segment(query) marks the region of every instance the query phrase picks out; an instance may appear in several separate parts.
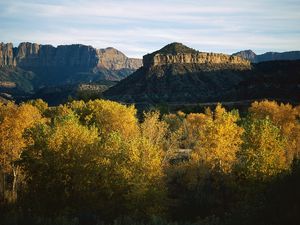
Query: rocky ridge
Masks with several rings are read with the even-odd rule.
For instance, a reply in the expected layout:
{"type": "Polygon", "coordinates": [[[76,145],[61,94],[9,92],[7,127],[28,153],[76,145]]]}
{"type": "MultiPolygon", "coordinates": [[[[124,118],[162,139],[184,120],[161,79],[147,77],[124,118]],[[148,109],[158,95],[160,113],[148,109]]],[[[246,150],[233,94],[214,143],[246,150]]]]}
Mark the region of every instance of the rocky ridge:
{"type": "Polygon", "coordinates": [[[236,56],[232,56],[224,54],[216,53],[212,53],[200,52],[193,49],[187,47],[180,43],[173,43],[166,46],[160,50],[151,54],[145,55],[143,58],[143,66],[149,68],[153,66],[158,66],[178,63],[183,64],[196,64],[215,65],[217,64],[227,66],[225,65],[237,66],[237,65],[241,68],[249,69],[251,67],[251,63],[246,59],[236,56]]]}
{"type": "Polygon", "coordinates": [[[232,54],[232,56],[237,56],[248,60],[252,62],[252,63],[256,63],[270,61],[289,60],[299,60],[300,58],[300,51],[292,51],[279,53],[277,52],[267,52],[263,54],[259,55],[258,55],[251,50],[246,50],[242,51],[232,54]]]}
{"type": "MultiPolygon", "coordinates": [[[[261,99],[265,98],[276,99],[282,99],[290,101],[294,101],[300,97],[300,82],[299,77],[300,60],[290,61],[271,61],[252,64],[247,60],[240,57],[213,53],[203,53],[187,47],[179,43],[173,43],[153,53],[146,55],[143,59],[144,65],[134,73],[129,76],[103,93],[106,98],[120,102],[138,105],[140,107],[147,107],[159,104],[166,105],[190,105],[201,103],[242,101],[252,99],[261,99]]],[[[249,51],[249,55],[253,55],[249,51]]]]}
{"type": "Polygon", "coordinates": [[[60,45],[56,47],[49,45],[42,45],[34,43],[24,42],[15,47],[10,43],[0,43],[0,66],[18,66],[22,68],[35,67],[62,67],[66,66],[70,67],[91,68],[102,68],[112,70],[130,69],[135,70],[142,66],[142,60],[138,59],[129,58],[119,51],[113,48],[100,49],[96,49],[91,46],[77,44],[69,45],[60,45]]]}

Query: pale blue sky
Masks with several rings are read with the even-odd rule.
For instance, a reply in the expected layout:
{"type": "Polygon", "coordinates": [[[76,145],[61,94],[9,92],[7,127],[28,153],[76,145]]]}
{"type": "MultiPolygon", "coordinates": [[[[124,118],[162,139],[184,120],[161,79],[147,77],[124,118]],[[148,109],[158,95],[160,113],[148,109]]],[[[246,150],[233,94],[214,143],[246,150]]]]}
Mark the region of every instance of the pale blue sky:
{"type": "Polygon", "coordinates": [[[201,51],[231,53],[246,49],[251,49],[258,53],[269,51],[277,51],[300,50],[300,0],[251,0],[246,1],[238,0],[155,0],[148,1],[144,0],[61,0],[0,0],[0,42],[13,42],[15,46],[24,41],[55,45],[77,43],[91,45],[98,48],[115,47],[131,57],[141,57],[145,54],[158,49],[171,42],[181,42],[201,51]]]}

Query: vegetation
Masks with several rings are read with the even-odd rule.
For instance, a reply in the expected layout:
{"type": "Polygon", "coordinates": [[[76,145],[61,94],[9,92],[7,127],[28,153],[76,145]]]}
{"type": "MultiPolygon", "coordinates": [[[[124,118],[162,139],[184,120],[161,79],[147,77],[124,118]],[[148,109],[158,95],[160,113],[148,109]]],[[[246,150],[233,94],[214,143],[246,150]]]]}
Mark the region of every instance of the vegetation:
{"type": "Polygon", "coordinates": [[[12,102],[0,105],[0,196],[1,200],[0,207],[0,225],[47,224],[117,224],[192,224],[196,225],[257,224],[300,224],[300,200],[299,196],[300,182],[300,164],[299,160],[300,146],[300,107],[269,101],[254,102],[248,110],[248,115],[241,118],[237,110],[228,111],[219,104],[213,109],[207,108],[204,113],[186,113],[165,114],[155,111],[144,113],[141,119],[137,117],[135,108],[110,101],[96,100],[87,102],[75,101],[55,107],[50,107],[40,99],[18,105],[12,102]]]}

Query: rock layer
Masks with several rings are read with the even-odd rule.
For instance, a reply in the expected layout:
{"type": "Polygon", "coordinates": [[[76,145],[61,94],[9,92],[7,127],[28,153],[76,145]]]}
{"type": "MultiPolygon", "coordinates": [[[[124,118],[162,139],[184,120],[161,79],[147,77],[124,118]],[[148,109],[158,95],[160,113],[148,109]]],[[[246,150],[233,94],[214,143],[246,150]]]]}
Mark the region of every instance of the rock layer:
{"type": "Polygon", "coordinates": [[[15,66],[16,64],[13,52],[14,52],[13,46],[12,43],[6,43],[8,44],[0,43],[0,66],[9,66],[7,65],[15,66]]]}
{"type": "Polygon", "coordinates": [[[125,56],[124,54],[117,50],[112,48],[100,49],[96,49],[91,46],[77,44],[71,45],[61,45],[57,47],[54,47],[50,45],[42,45],[34,43],[25,42],[21,44],[15,49],[11,43],[6,44],[4,43],[0,43],[0,66],[17,66],[25,68],[40,67],[70,67],[91,68],[95,67],[102,68],[109,70],[113,70],[130,69],[135,70],[142,66],[142,60],[138,59],[132,59],[125,56]]]}
{"type": "Polygon", "coordinates": [[[149,67],[163,65],[180,63],[183,64],[193,64],[191,63],[198,64],[232,64],[247,67],[247,68],[251,66],[249,61],[240,57],[235,56],[231,56],[223,54],[213,53],[197,53],[193,54],[189,53],[185,54],[186,53],[179,53],[175,55],[169,54],[155,54],[154,56],[150,55],[146,55],[143,59],[143,63],[145,67],[149,67]]]}

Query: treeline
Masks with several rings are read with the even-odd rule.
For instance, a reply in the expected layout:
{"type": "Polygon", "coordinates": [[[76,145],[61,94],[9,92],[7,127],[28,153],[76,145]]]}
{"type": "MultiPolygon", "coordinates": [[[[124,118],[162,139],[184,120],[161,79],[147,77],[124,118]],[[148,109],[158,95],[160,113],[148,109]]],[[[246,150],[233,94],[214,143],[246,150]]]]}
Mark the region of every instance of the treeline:
{"type": "Polygon", "coordinates": [[[0,157],[1,187],[0,224],[10,225],[33,224],[194,224],[250,224],[300,224],[300,218],[300,123],[300,106],[294,107],[289,104],[279,104],[273,101],[254,102],[249,109],[246,117],[240,118],[238,110],[228,111],[220,105],[213,109],[207,108],[204,113],[194,113],[186,114],[182,112],[162,115],[157,111],[144,113],[143,118],[137,118],[135,108],[110,101],[100,100],[86,102],[76,101],[56,107],[50,107],[40,99],[18,105],[12,102],[0,105],[0,157]]]}

